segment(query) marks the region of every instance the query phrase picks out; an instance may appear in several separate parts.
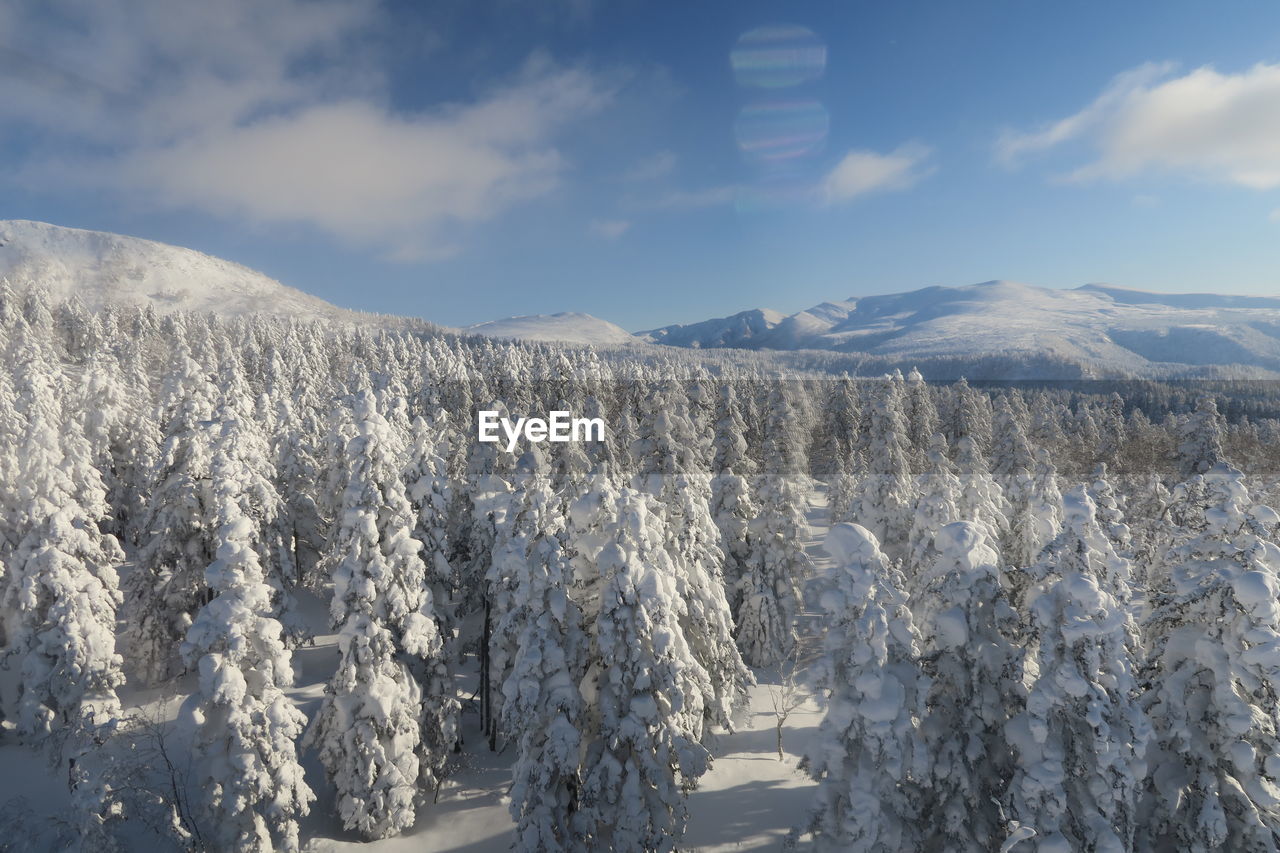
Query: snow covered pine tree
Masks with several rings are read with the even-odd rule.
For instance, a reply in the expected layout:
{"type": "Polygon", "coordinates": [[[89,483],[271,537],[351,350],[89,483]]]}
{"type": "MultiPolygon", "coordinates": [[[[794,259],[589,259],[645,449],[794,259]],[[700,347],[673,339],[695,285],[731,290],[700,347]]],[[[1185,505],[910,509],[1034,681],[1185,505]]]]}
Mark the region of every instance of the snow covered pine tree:
{"type": "Polygon", "coordinates": [[[817,799],[805,830],[812,835],[813,850],[828,853],[890,853],[921,849],[926,832],[922,822],[929,766],[918,722],[924,715],[928,682],[919,665],[919,640],[902,588],[903,578],[886,559],[870,531],[854,524],[836,523],[827,535],[826,548],[835,567],[834,583],[822,601],[829,616],[824,655],[817,664],[815,681],[826,694],[826,713],[803,764],[818,782],[817,799]]]}
{"type": "Polygon", "coordinates": [[[283,643],[281,623],[273,616],[272,593],[254,545],[259,532],[240,506],[251,478],[245,467],[220,452],[213,461],[213,498],[218,519],[216,557],[206,571],[206,581],[216,596],[199,611],[182,646],[182,656],[199,674],[199,688],[190,701],[197,729],[194,746],[199,791],[205,799],[207,840],[215,849],[259,853],[276,849],[292,853],[300,849],[298,818],[307,814],[314,798],[298,762],[295,744],[306,724],[306,717],[294,707],[281,689],[294,679],[290,653],[283,643]]]}
{"type": "Polygon", "coordinates": [[[442,668],[443,643],[434,617],[426,569],[419,555],[421,545],[410,536],[416,521],[401,480],[391,427],[378,410],[373,395],[365,389],[354,400],[356,432],[346,445],[346,486],[328,558],[333,568],[334,588],[331,616],[338,630],[341,660],[306,740],[317,747],[337,795],[337,809],[344,826],[376,839],[395,835],[414,823],[420,784],[432,789],[452,743],[457,700],[443,691],[448,681],[417,676],[442,668]],[[438,695],[424,695],[423,682],[442,688],[438,695]]]}

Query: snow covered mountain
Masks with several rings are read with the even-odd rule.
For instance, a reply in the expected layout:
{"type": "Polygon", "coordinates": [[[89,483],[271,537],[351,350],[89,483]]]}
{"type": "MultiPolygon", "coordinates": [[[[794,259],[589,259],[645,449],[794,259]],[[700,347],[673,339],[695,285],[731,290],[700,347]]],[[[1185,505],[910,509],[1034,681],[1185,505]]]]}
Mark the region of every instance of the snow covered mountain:
{"type": "MultiPolygon", "coordinates": [[[[1230,375],[1280,376],[1280,297],[1153,293],[1097,284],[1062,291],[1001,280],[960,287],[932,287],[910,292],[826,302],[789,316],[763,308],[726,317],[632,334],[610,322],[580,312],[511,317],[470,326],[460,331],[496,337],[610,347],[644,343],[691,348],[729,348],[762,351],[823,351],[852,356],[868,370],[916,364],[927,374],[1030,378],[1112,375],[1147,376],[1230,375]]],[[[75,295],[92,309],[108,303],[150,304],[158,311],[207,311],[230,317],[255,313],[398,326],[420,322],[345,310],[243,266],[195,251],[137,238],[21,220],[0,221],[0,278],[19,286],[37,281],[59,299],[75,295]]]]}
{"type": "Polygon", "coordinates": [[[1008,281],[994,281],[960,287],[932,287],[900,294],[864,297],[825,303],[787,317],[764,310],[742,312],[725,318],[636,333],[649,342],[686,347],[728,347],[764,350],[818,350],[865,354],[878,360],[901,361],[935,358],[971,359],[988,356],[1049,358],[1130,375],[1184,373],[1211,366],[1244,365],[1255,373],[1280,373],[1280,298],[1200,294],[1162,294],[1091,283],[1072,290],[1042,288],[1008,281]]]}
{"type": "Polygon", "coordinates": [[[463,332],[495,337],[536,341],[549,341],[600,346],[614,346],[640,342],[637,338],[615,324],[584,313],[564,312],[551,315],[516,316],[479,324],[464,328],[463,332]]]}
{"type": "Polygon", "coordinates": [[[0,276],[19,286],[36,282],[49,289],[55,300],[75,295],[91,309],[110,303],[150,304],[157,312],[188,311],[209,311],[225,316],[260,314],[356,321],[370,317],[343,309],[283,284],[249,268],[195,251],[137,238],[21,220],[0,220],[0,276]]]}

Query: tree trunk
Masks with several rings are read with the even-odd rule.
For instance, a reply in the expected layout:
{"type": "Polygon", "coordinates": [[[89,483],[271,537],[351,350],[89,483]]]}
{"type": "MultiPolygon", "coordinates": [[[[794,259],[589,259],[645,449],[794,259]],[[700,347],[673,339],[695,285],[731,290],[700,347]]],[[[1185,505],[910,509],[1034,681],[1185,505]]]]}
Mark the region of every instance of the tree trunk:
{"type": "Polygon", "coordinates": [[[484,605],[484,616],[481,647],[480,651],[481,659],[480,675],[481,681],[481,720],[482,730],[489,736],[489,744],[491,751],[496,751],[496,728],[493,723],[490,687],[490,664],[489,655],[491,624],[490,616],[491,612],[490,601],[486,598],[484,605]]]}

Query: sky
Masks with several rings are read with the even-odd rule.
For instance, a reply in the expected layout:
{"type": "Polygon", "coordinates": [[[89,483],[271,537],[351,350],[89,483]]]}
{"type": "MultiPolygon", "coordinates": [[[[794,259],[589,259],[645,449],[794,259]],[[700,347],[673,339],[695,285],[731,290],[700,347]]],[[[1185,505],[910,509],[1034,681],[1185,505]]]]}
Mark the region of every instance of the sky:
{"type": "Polygon", "coordinates": [[[1280,293],[1280,4],[1258,0],[1049,3],[1044,0],[789,0],[432,0],[0,0],[0,219],[31,219],[161,240],[234,260],[342,306],[465,325],[511,315],[579,310],[634,331],[765,307],[790,313],[826,300],[1004,278],[1053,288],[1100,282],[1151,290],[1280,293]]]}

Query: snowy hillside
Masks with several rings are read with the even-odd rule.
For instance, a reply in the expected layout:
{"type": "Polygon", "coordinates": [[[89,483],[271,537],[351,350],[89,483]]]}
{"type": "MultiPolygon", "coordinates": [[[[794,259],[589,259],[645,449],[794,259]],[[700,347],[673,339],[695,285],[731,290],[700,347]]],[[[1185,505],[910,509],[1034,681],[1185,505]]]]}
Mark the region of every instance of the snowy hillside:
{"type": "Polygon", "coordinates": [[[767,309],[756,309],[738,313],[726,318],[714,319],[688,325],[678,325],[637,333],[637,336],[655,343],[676,346],[699,348],[716,347],[761,347],[762,343],[786,316],[781,313],[767,309]]]}
{"type": "Polygon", "coordinates": [[[617,325],[584,313],[563,312],[551,315],[516,316],[470,326],[462,331],[493,337],[534,341],[549,341],[600,346],[610,346],[639,342],[635,337],[617,325]]]}
{"type": "Polygon", "coordinates": [[[1242,365],[1280,373],[1280,298],[1200,294],[1161,294],[1093,284],[1070,290],[1048,289],[1001,280],[961,287],[932,287],[900,294],[864,297],[820,305],[787,317],[768,311],[747,311],[721,319],[636,333],[650,342],[687,347],[726,347],[781,350],[812,349],[865,354],[894,359],[1036,354],[1129,373],[1164,372],[1214,365],[1242,365]]]}
{"type": "Polygon", "coordinates": [[[207,311],[226,316],[261,314],[354,321],[362,315],[343,309],[240,265],[192,250],[127,236],[69,228],[25,220],[0,221],[0,276],[16,286],[38,283],[49,290],[54,298],[76,297],[93,309],[108,303],[151,305],[157,312],[207,311]]]}

